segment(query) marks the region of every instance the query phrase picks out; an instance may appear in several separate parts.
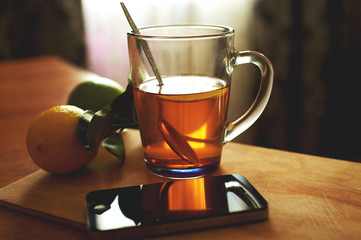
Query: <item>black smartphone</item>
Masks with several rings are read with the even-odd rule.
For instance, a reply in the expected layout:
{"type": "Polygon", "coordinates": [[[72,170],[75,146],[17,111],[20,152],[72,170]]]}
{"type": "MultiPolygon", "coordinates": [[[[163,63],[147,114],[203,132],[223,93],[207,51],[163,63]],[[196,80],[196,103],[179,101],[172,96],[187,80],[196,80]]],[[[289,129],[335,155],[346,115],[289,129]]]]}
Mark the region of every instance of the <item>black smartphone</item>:
{"type": "Polygon", "coordinates": [[[88,227],[92,235],[102,237],[106,235],[119,239],[123,239],[145,237],[177,232],[241,223],[264,220],[268,218],[268,203],[252,185],[241,175],[231,174],[233,175],[209,176],[192,179],[170,181],[159,183],[112,189],[93,191],[86,196],[88,227]]]}

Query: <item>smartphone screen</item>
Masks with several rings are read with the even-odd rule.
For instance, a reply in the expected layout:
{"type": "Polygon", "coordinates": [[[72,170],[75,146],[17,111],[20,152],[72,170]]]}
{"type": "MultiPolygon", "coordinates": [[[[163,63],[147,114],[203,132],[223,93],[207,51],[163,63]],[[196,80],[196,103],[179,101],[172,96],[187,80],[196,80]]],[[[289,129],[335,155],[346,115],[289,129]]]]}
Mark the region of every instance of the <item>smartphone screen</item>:
{"type": "Polygon", "coordinates": [[[249,182],[241,175],[234,175],[210,176],[193,179],[172,181],[114,189],[101,190],[90,192],[86,198],[87,206],[88,226],[90,231],[100,233],[117,233],[117,237],[122,237],[126,238],[148,236],[218,226],[244,222],[263,220],[268,217],[268,203],[249,182]]]}

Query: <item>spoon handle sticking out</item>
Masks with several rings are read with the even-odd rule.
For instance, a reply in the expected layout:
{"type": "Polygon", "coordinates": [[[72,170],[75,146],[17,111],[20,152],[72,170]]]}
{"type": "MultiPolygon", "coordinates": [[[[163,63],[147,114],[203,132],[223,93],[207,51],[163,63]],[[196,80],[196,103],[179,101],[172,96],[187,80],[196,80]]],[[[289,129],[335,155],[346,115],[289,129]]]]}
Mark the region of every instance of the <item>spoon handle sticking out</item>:
{"type": "MultiPolygon", "coordinates": [[[[160,74],[148,45],[146,41],[142,40],[140,42],[146,56],[150,64],[155,76],[158,81],[160,87],[163,86],[163,82],[160,74]]],[[[140,32],[133,20],[126,7],[124,3],[122,2],[120,2],[122,8],[127,19],[129,24],[134,32],[134,33],[139,34],[140,34],[140,32]]]]}

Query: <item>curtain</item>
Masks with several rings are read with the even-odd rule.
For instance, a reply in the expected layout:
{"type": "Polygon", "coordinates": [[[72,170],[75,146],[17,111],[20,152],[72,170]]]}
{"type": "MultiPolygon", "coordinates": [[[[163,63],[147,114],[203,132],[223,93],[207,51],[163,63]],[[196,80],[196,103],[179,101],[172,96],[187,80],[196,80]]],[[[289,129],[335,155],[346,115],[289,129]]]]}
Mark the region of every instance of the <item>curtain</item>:
{"type": "Polygon", "coordinates": [[[254,144],[269,147],[350,160],[361,161],[360,122],[361,124],[359,88],[361,61],[361,1],[355,0],[322,0],[318,1],[308,0],[278,0],[266,1],[258,0],[254,6],[254,12],[250,28],[250,43],[254,49],[264,53],[269,57],[275,69],[275,78],[274,87],[269,106],[256,124],[257,137],[254,144]]]}

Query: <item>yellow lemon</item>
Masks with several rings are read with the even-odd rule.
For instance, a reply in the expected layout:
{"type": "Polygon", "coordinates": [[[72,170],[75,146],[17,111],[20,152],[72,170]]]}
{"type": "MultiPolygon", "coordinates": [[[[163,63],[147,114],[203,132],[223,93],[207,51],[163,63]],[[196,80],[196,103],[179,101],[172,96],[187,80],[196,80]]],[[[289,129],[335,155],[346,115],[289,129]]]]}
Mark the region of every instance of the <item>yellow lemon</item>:
{"type": "Polygon", "coordinates": [[[41,113],[31,121],[26,138],[26,144],[28,152],[34,163],[41,168],[51,173],[57,174],[61,174],[73,172],[85,167],[94,157],[97,151],[89,152],[84,148],[79,136],[77,127],[79,118],[83,111],[85,111],[75,106],[65,105],[61,105],[50,108],[41,113]]]}

